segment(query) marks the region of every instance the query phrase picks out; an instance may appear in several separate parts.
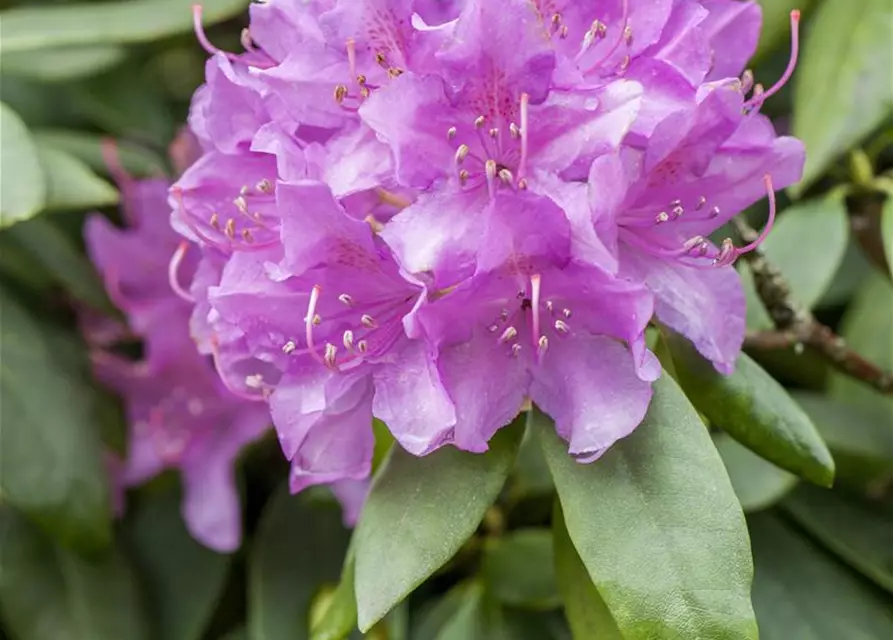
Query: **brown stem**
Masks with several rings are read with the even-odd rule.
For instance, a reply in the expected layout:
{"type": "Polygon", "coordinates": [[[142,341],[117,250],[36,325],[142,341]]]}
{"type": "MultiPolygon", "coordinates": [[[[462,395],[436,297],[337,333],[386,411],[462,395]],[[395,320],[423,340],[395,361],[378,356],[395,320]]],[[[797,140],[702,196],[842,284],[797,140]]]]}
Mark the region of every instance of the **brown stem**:
{"type": "MultiPolygon", "coordinates": [[[[745,348],[772,350],[792,348],[799,350],[808,348],[819,354],[835,369],[870,386],[886,395],[893,395],[893,375],[867,360],[847,346],[845,341],[828,327],[818,322],[807,308],[792,299],[789,285],[781,273],[758,249],[743,256],[753,273],[757,293],[775,326],[774,330],[748,333],[745,339],[745,348]]],[[[735,218],[733,223],[744,241],[750,244],[757,236],[756,231],[739,218],[735,218]]]]}

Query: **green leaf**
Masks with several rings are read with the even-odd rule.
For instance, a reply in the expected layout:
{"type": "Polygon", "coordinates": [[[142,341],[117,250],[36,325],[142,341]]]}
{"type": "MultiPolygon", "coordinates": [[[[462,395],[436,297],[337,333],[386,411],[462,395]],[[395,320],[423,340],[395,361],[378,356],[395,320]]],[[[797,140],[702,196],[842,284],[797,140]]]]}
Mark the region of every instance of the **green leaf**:
{"type": "MultiPolygon", "coordinates": [[[[33,132],[33,137],[39,146],[51,148],[68,153],[85,163],[95,172],[105,175],[110,175],[102,150],[103,136],[87,132],[61,129],[38,129],[33,132]]],[[[163,162],[149,149],[122,141],[115,141],[122,166],[133,177],[164,176],[166,172],[163,162]]]]}
{"type": "Polygon", "coordinates": [[[337,587],[331,595],[329,602],[319,621],[312,624],[311,640],[341,640],[348,637],[357,625],[357,607],[354,592],[355,570],[355,561],[352,551],[348,551],[340,581],[337,587]]]}
{"type": "Polygon", "coordinates": [[[893,476],[893,440],[890,436],[889,418],[884,408],[876,405],[857,404],[827,397],[822,394],[798,391],[792,395],[805,411],[810,415],[834,456],[836,468],[836,482],[859,490],[875,486],[885,486],[893,476]]]}
{"type": "Polygon", "coordinates": [[[349,536],[342,524],[339,511],[334,505],[314,504],[288,493],[288,486],[282,486],[266,506],[251,549],[248,571],[248,630],[252,640],[303,640],[309,637],[310,606],[316,592],[324,585],[338,581],[349,536]]]}
{"type": "Polygon", "coordinates": [[[5,290],[0,289],[4,317],[0,327],[0,419],[4,441],[0,449],[0,484],[5,499],[28,515],[58,541],[90,553],[109,544],[111,514],[107,481],[97,421],[98,398],[91,385],[85,355],[78,339],[56,327],[46,324],[29,312],[5,290]]]}
{"type": "Polygon", "coordinates": [[[783,507],[805,530],[848,563],[883,588],[893,593],[893,523],[893,508],[878,502],[869,502],[856,496],[839,491],[831,491],[805,486],[800,488],[784,501],[783,507]]]}
{"type": "Polygon", "coordinates": [[[744,511],[749,512],[764,509],[776,503],[788,493],[797,483],[797,478],[766,461],[735,441],[725,433],[716,433],[714,437],[714,442],[722,458],[736,494],[744,511]]]}
{"type": "Polygon", "coordinates": [[[147,640],[149,636],[147,621],[141,606],[136,578],[122,553],[113,547],[101,560],[90,562],[52,543],[46,536],[7,506],[0,508],[0,607],[5,625],[17,640],[147,640]]]}
{"type": "MultiPolygon", "coordinates": [[[[116,2],[86,3],[71,3],[49,7],[26,7],[11,9],[0,13],[4,27],[4,37],[0,43],[1,53],[74,45],[143,42],[148,42],[192,30],[192,0],[120,0],[116,2]]],[[[246,10],[248,4],[247,0],[204,0],[203,23],[207,26],[234,16],[246,10]]]]}
{"type": "Polygon", "coordinates": [[[143,577],[148,605],[160,637],[169,640],[199,640],[206,628],[225,585],[231,557],[214,552],[195,541],[186,529],[181,513],[179,490],[166,490],[159,494],[146,494],[136,508],[129,511],[125,529],[134,562],[143,577]]]}
{"type": "Polygon", "coordinates": [[[745,446],[777,466],[818,484],[829,486],[834,478],[834,461],[808,416],[790,396],[787,391],[746,354],[740,354],[734,373],[728,376],[718,373],[711,364],[697,353],[688,341],[673,333],[668,340],[677,368],[679,383],[700,412],[714,424],[724,430],[745,446]]]}
{"type": "Polygon", "coordinates": [[[781,43],[789,41],[791,35],[789,14],[792,9],[799,9],[804,15],[812,4],[812,0],[759,0],[762,10],[762,27],[758,46],[753,60],[762,60],[766,55],[779,47],[781,43]]]}
{"type": "Polygon", "coordinates": [[[95,175],[87,165],[68,153],[49,147],[38,147],[38,155],[47,180],[47,194],[45,207],[49,210],[68,210],[85,209],[116,204],[119,198],[117,190],[108,183],[95,175]]]}
{"type": "Polygon", "coordinates": [[[78,247],[46,216],[40,216],[17,225],[5,232],[18,246],[28,252],[32,258],[76,299],[95,310],[111,313],[115,311],[92,264],[78,247]]]}
{"type": "Polygon", "coordinates": [[[570,625],[574,640],[625,640],[611,614],[588,572],[574,546],[567,531],[560,505],[556,502],[553,514],[553,525],[555,568],[558,585],[564,604],[565,614],[570,625]]]}
{"type": "Polygon", "coordinates": [[[242,626],[235,629],[226,634],[221,640],[248,640],[248,636],[246,627],[242,626]]]}
{"type": "Polygon", "coordinates": [[[891,277],[893,277],[893,193],[888,193],[882,212],[881,233],[884,244],[884,251],[891,277]]]}
{"type": "Polygon", "coordinates": [[[893,39],[893,21],[888,0],[864,0],[854,3],[831,1],[820,2],[805,34],[797,71],[794,76],[793,135],[804,141],[807,153],[803,179],[794,191],[799,193],[822,175],[839,156],[879,126],[893,112],[893,94],[890,90],[889,61],[877,52],[884,50],[893,39]]]}
{"type": "MultiPolygon", "coordinates": [[[[411,632],[411,637],[420,639],[431,638],[436,638],[441,629],[452,619],[456,616],[466,599],[466,592],[473,587],[467,583],[460,583],[441,597],[426,602],[413,617],[414,621],[411,632]]],[[[481,588],[478,584],[475,589],[481,588]]]]}
{"type": "Polygon", "coordinates": [[[554,492],[554,485],[550,471],[543,455],[542,449],[534,433],[530,429],[526,429],[520,446],[515,468],[510,482],[511,486],[510,494],[516,501],[521,498],[531,496],[551,496],[554,492]]]}
{"type": "MultiPolygon", "coordinates": [[[[6,103],[0,102],[0,167],[0,228],[4,228],[34,215],[41,210],[45,202],[47,189],[46,181],[35,144],[30,133],[18,115],[6,103]]],[[[4,29],[4,41],[10,31],[4,29]]]]}
{"type": "Polygon", "coordinates": [[[500,604],[543,610],[561,606],[555,579],[552,534],[550,530],[529,528],[513,531],[502,537],[486,540],[482,562],[482,575],[487,592],[500,604]]]}
{"type": "Polygon", "coordinates": [[[531,414],[553,474],[569,534],[583,562],[626,640],[658,638],[756,638],[757,633],[749,598],[752,568],[743,515],[719,456],[702,421],[671,377],[665,373],[654,385],[654,395],[645,421],[629,436],[617,442],[596,462],[582,465],[567,453],[567,444],[557,434],[550,420],[537,411],[531,414]]]}
{"type": "Polygon", "coordinates": [[[761,248],[773,265],[777,266],[787,280],[794,298],[808,308],[813,308],[829,287],[843,259],[849,239],[849,230],[846,207],[841,194],[836,193],[824,197],[801,202],[785,209],[761,248]]]}
{"type": "MultiPolygon", "coordinates": [[[[843,320],[840,331],[850,348],[884,370],[893,371],[893,283],[877,270],[871,272],[857,293],[843,320]]],[[[881,396],[878,392],[861,382],[843,374],[835,374],[831,381],[830,390],[832,395],[846,401],[885,411],[888,437],[893,438],[893,398],[881,396]]]]}
{"type": "Polygon", "coordinates": [[[47,82],[52,82],[80,78],[104,71],[120,63],[127,55],[126,48],[114,45],[99,44],[80,47],[64,47],[6,54],[3,57],[3,73],[28,77],[47,82]]]}
{"type": "Polygon", "coordinates": [[[395,446],[375,479],[356,530],[356,591],[360,629],[365,632],[419,585],[448,561],[475,531],[488,508],[499,494],[515,460],[523,430],[522,424],[518,418],[513,424],[500,430],[491,441],[489,451],[475,455],[448,446],[420,459],[395,446]]]}
{"type": "Polygon", "coordinates": [[[748,520],[756,567],[753,594],[754,605],[760,625],[760,640],[878,640],[889,637],[893,624],[893,609],[877,589],[859,578],[840,563],[823,552],[805,536],[801,536],[775,516],[766,513],[751,516],[748,520]]]}

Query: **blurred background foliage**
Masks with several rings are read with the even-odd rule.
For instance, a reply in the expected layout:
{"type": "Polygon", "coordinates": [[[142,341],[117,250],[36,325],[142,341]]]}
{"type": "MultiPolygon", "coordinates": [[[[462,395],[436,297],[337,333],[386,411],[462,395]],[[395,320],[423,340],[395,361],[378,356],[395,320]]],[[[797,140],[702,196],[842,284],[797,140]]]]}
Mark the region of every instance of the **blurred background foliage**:
{"type": "MultiPolygon", "coordinates": [[[[85,213],[99,208],[114,218],[118,194],[109,179],[99,146],[105,136],[119,140],[123,164],[135,177],[167,174],[167,147],[185,118],[191,94],[202,81],[205,55],[192,36],[191,0],[119,0],[115,2],[0,0],[2,191],[0,247],[2,442],[0,462],[0,635],[21,640],[222,639],[338,639],[356,627],[357,609],[352,586],[374,592],[376,571],[407,572],[405,590],[360,602],[360,619],[376,621],[368,638],[640,638],[611,615],[611,586],[594,587],[568,534],[579,515],[555,508],[553,477],[566,510],[571,503],[562,472],[544,458],[532,426],[515,425],[481,468],[447,450],[419,462],[393,451],[377,482],[378,494],[353,541],[325,490],[293,498],[282,485],[287,469],[272,436],[245,455],[240,476],[247,534],[241,550],[229,557],[210,552],[191,539],[180,520],[178,478],[166,474],[130,494],[125,518],[113,520],[102,450],[125,448],[123,418],[116,400],[91,382],[85,348],[76,330],[74,307],[115,314],[82,248],[81,229],[85,213]],[[412,467],[423,463],[430,486],[451,486],[449,493],[405,492],[412,467]],[[408,502],[419,514],[412,535],[395,527],[393,513],[408,502]],[[353,548],[378,545],[381,566],[354,565],[353,548]],[[421,538],[449,538],[435,551],[405,542],[421,538]],[[483,506],[468,498],[475,493],[492,498],[483,506]],[[449,522],[468,530],[443,532],[449,522]]],[[[765,348],[752,340],[735,377],[719,381],[694,363],[685,345],[655,334],[659,354],[705,419],[746,513],[756,568],[753,599],[763,639],[871,640],[893,636],[893,397],[830,367],[828,359],[801,345],[765,348]]],[[[771,84],[788,63],[788,11],[799,7],[804,14],[800,63],[793,81],[764,106],[778,127],[804,139],[809,153],[804,181],[781,198],[785,208],[763,251],[788,281],[792,299],[843,338],[851,350],[888,372],[893,369],[893,19],[889,0],[763,0],[764,31],[753,65],[756,80],[771,84]]],[[[246,0],[205,0],[204,19],[212,40],[223,49],[238,50],[246,0]]],[[[739,265],[748,288],[748,328],[755,333],[773,329],[773,319],[759,300],[750,263],[739,265]]],[[[682,494],[664,505],[660,517],[697,520],[698,502],[682,494]]],[[[621,542],[641,525],[606,513],[599,534],[621,542]]],[[[697,462],[654,460],[653,480],[668,483],[697,462]]],[[[647,594],[648,567],[619,565],[617,571],[633,572],[647,594]]],[[[764,204],[745,214],[755,227],[766,217],[764,204]]],[[[710,546],[709,531],[684,543],[710,546]]],[[[710,483],[710,475],[694,474],[691,482],[710,483]]]]}

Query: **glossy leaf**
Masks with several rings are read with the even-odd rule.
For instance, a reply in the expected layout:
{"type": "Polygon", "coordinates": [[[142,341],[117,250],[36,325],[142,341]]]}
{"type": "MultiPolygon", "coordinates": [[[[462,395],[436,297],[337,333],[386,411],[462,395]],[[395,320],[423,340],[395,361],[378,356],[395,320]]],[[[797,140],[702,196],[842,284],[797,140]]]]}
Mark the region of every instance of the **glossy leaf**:
{"type": "Polygon", "coordinates": [[[794,397],[804,410],[811,416],[835,458],[837,483],[861,490],[885,486],[893,476],[893,440],[890,436],[889,416],[883,406],[858,404],[841,399],[831,398],[818,393],[795,392],[794,397]]]}
{"type": "Polygon", "coordinates": [[[677,335],[671,335],[668,340],[677,368],[679,382],[697,409],[713,423],[751,450],[780,467],[815,483],[827,486],[834,480],[834,465],[832,457],[808,416],[790,396],[787,391],[746,354],[741,353],[733,375],[725,376],[718,373],[709,362],[702,358],[686,340],[677,335]]]}
{"type": "MultiPolygon", "coordinates": [[[[0,173],[0,229],[32,216],[42,209],[46,198],[46,181],[35,144],[30,133],[18,114],[4,103],[0,102],[0,165],[3,169],[0,173]]],[[[9,33],[4,22],[4,40],[9,33]]]]}
{"type": "Polygon", "coordinates": [[[76,79],[101,72],[121,62],[126,56],[127,52],[125,48],[113,45],[100,44],[81,47],[66,47],[5,54],[3,61],[3,73],[25,76],[48,82],[76,79]]]}
{"type": "Polygon", "coordinates": [[[337,509],[330,505],[318,505],[289,494],[287,486],[282,486],[266,506],[253,543],[248,567],[248,631],[252,640],[304,640],[310,636],[310,607],[314,596],[324,584],[333,584],[339,580],[342,563],[350,534],[344,529],[337,509]]]}
{"type": "Polygon", "coordinates": [[[752,568],[743,515],[720,458],[701,419],[672,378],[666,374],[654,384],[654,396],[644,422],[629,436],[619,441],[595,463],[580,464],[567,454],[567,444],[557,435],[550,420],[537,411],[532,416],[554,478],[570,538],[623,635],[628,640],[659,638],[756,638],[757,632],[749,597],[752,568]]]}
{"type": "Polygon", "coordinates": [[[560,505],[556,503],[553,515],[553,525],[555,568],[558,586],[564,604],[565,614],[570,625],[574,640],[624,640],[606,604],[591,579],[588,572],[574,546],[567,531],[560,505]]]}
{"type": "Polygon", "coordinates": [[[555,579],[552,534],[550,530],[529,528],[513,531],[501,537],[486,541],[482,561],[482,575],[486,589],[494,599],[502,604],[534,609],[547,609],[559,607],[560,600],[555,579]]]}
{"type": "Polygon", "coordinates": [[[760,640],[877,640],[888,638],[893,627],[893,610],[881,592],[777,517],[768,513],[752,515],[748,520],[755,562],[753,598],[760,626],[760,640]]]}
{"type": "MultiPolygon", "coordinates": [[[[857,293],[842,322],[840,333],[852,349],[884,370],[893,372],[893,283],[877,270],[871,272],[857,293]]],[[[893,398],[881,396],[878,392],[861,382],[843,374],[837,374],[832,378],[830,388],[832,395],[848,402],[859,404],[885,412],[888,437],[893,438],[893,398]]]]}
{"type": "Polygon", "coordinates": [[[840,155],[874,130],[893,112],[893,94],[891,90],[889,61],[877,52],[885,50],[893,39],[893,13],[889,0],[861,0],[855,3],[833,1],[820,3],[815,10],[800,53],[800,63],[794,78],[793,134],[804,141],[807,153],[803,179],[794,191],[800,192],[821,176],[840,155]]]}
{"type": "Polygon", "coordinates": [[[808,308],[814,307],[831,284],[845,254],[849,238],[847,211],[841,194],[833,194],[825,197],[801,202],[785,209],[761,248],[774,266],[778,267],[788,282],[793,298],[808,308]]]}
{"type": "Polygon", "coordinates": [[[357,607],[354,592],[355,570],[355,561],[351,551],[349,550],[339,584],[331,595],[328,604],[319,621],[313,623],[310,640],[342,640],[350,635],[357,625],[357,607]]]}
{"type": "Polygon", "coordinates": [[[60,284],[78,301],[96,310],[114,313],[114,309],[105,292],[104,287],[92,264],[79,248],[53,222],[49,216],[41,216],[14,226],[6,232],[11,239],[60,284]]]}
{"type": "Polygon", "coordinates": [[[4,317],[0,327],[0,418],[4,440],[0,448],[0,482],[5,500],[22,510],[56,539],[67,545],[93,552],[106,546],[110,539],[110,503],[97,419],[97,397],[93,389],[80,342],[74,335],[43,322],[27,310],[7,291],[0,289],[4,317]]]}
{"type": "MultiPolygon", "coordinates": [[[[4,37],[0,43],[0,53],[64,46],[109,43],[148,42],[179,33],[189,32],[192,28],[192,0],[118,0],[113,2],[91,3],[71,3],[49,7],[23,7],[0,12],[4,27],[4,37]]],[[[244,0],[204,0],[203,23],[208,25],[231,17],[247,9],[248,2],[244,0]]]]}
{"type": "Polygon", "coordinates": [[[893,508],[880,502],[871,502],[841,491],[831,491],[805,486],[795,491],[783,504],[784,509],[809,533],[853,567],[893,594],[893,508]]]}
{"type": "Polygon", "coordinates": [[[68,153],[49,147],[38,147],[38,154],[47,182],[47,193],[45,207],[49,210],[63,210],[86,209],[116,204],[119,198],[117,190],[108,183],[95,175],[87,165],[68,153]]]}
{"type": "Polygon", "coordinates": [[[755,511],[767,508],[782,499],[797,483],[797,478],[761,458],[723,432],[714,435],[714,442],[722,458],[736,494],[745,512],[755,511]]]}
{"type": "Polygon", "coordinates": [[[53,544],[47,537],[7,506],[0,508],[0,607],[5,625],[17,640],[146,640],[150,637],[148,624],[140,599],[137,580],[128,562],[120,550],[113,548],[100,560],[89,561],[53,544]]]}
{"type": "Polygon", "coordinates": [[[483,454],[471,454],[448,446],[420,459],[397,447],[393,448],[389,457],[377,474],[356,530],[356,591],[360,629],[365,632],[426,579],[447,562],[476,530],[488,508],[501,490],[515,460],[523,430],[518,420],[498,432],[491,441],[489,451],[483,454]]]}
{"type": "Polygon", "coordinates": [[[889,193],[885,201],[882,213],[881,232],[884,243],[885,256],[891,276],[893,278],[893,193],[889,193]]]}
{"type": "Polygon", "coordinates": [[[203,546],[191,537],[185,526],[181,512],[179,491],[167,490],[160,494],[145,494],[136,507],[128,513],[126,532],[134,563],[142,576],[147,603],[158,635],[166,640],[199,640],[206,628],[224,587],[230,564],[230,557],[215,552],[203,546]]]}
{"type": "MultiPolygon", "coordinates": [[[[95,172],[109,176],[109,170],[102,152],[102,136],[82,131],[58,129],[38,129],[32,133],[39,146],[51,148],[68,153],[85,163],[95,172]]],[[[135,177],[160,176],[165,175],[165,167],[159,158],[149,150],[121,140],[116,143],[122,166],[130,174],[135,177]]]]}

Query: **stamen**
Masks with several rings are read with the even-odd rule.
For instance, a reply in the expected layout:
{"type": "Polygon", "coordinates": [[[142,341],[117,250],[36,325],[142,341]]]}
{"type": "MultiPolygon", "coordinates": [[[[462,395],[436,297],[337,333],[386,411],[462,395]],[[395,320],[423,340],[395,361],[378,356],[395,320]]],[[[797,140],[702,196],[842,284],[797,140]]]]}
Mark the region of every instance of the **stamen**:
{"type": "Polygon", "coordinates": [[[386,204],[393,206],[401,210],[407,208],[412,202],[408,199],[400,195],[393,193],[382,188],[377,188],[376,193],[381,201],[386,204]]]}
{"type": "Polygon", "coordinates": [[[757,107],[762,104],[765,100],[776,93],[785,85],[792,75],[797,64],[799,49],[799,29],[800,11],[795,9],[790,12],[791,44],[791,50],[788,64],[781,78],[771,87],[758,95],[755,95],[743,105],[745,109],[749,109],[757,107]]]}
{"type": "Polygon", "coordinates": [[[545,353],[548,349],[549,343],[547,336],[541,336],[537,342],[537,356],[541,358],[545,353]]]}
{"type": "Polygon", "coordinates": [[[752,89],[754,81],[754,75],[751,69],[746,69],[742,74],[740,81],[741,81],[741,90],[743,94],[747,93],[752,89]]]}
{"type": "MultiPolygon", "coordinates": [[[[629,0],[622,0],[622,14],[621,19],[623,26],[618,37],[608,51],[603,56],[587,69],[583,73],[587,75],[599,69],[617,50],[624,41],[626,32],[629,27],[629,0]]],[[[606,25],[604,32],[599,31],[599,37],[603,37],[606,32],[606,25]]],[[[593,28],[595,27],[595,23],[593,23],[593,28]]],[[[602,22],[599,27],[603,26],[602,22]]]]}
{"type": "Polygon", "coordinates": [[[478,129],[482,128],[484,125],[486,120],[485,116],[481,115],[479,115],[474,121],[474,126],[478,129]]]}
{"type": "Polygon", "coordinates": [[[250,244],[254,242],[254,238],[249,229],[243,229],[241,233],[241,235],[243,239],[246,243],[250,244]]]}
{"type": "Polygon", "coordinates": [[[469,145],[462,143],[457,149],[455,156],[455,160],[457,164],[462,164],[462,163],[468,155],[470,151],[469,145]]]}
{"type": "Polygon", "coordinates": [[[265,178],[260,181],[256,184],[256,189],[260,192],[266,194],[272,193],[274,189],[271,181],[265,178]]]}
{"type": "Polygon", "coordinates": [[[491,138],[496,139],[499,135],[499,129],[495,127],[490,129],[488,133],[491,138]]]}
{"type": "Polygon", "coordinates": [[[334,93],[334,98],[337,104],[342,104],[347,95],[348,91],[347,86],[340,84],[335,86],[334,93]]]}
{"type": "Polygon", "coordinates": [[[338,300],[342,303],[349,307],[352,306],[353,302],[351,296],[345,293],[343,293],[338,296],[338,300]]]}
{"type": "Polygon", "coordinates": [[[361,317],[361,323],[366,327],[371,329],[375,329],[378,325],[372,316],[368,314],[363,314],[361,317]]]}
{"type": "Polygon", "coordinates": [[[505,343],[510,341],[517,337],[518,333],[517,329],[513,326],[508,326],[499,337],[499,343],[505,343]]]}
{"type": "Polygon", "coordinates": [[[330,368],[335,369],[336,367],[337,347],[330,343],[326,343],[325,348],[324,360],[326,364],[330,368]]]}
{"type": "Polygon", "coordinates": [[[541,278],[540,274],[534,274],[530,276],[531,292],[532,326],[532,335],[535,347],[541,336],[540,331],[540,305],[541,283],[541,278]]]}
{"type": "Polygon", "coordinates": [[[528,151],[529,120],[528,115],[529,94],[525,92],[521,94],[520,103],[520,115],[521,123],[520,127],[521,147],[521,156],[518,168],[518,176],[519,180],[525,178],[526,168],[526,163],[528,151]]]}
{"type": "Polygon", "coordinates": [[[464,170],[460,170],[459,175],[460,183],[463,187],[467,183],[470,174],[467,170],[463,169],[464,170]]]}
{"type": "Polygon", "coordinates": [[[232,61],[237,57],[232,54],[223,51],[213,45],[207,37],[204,31],[202,21],[202,14],[203,8],[199,3],[192,6],[193,14],[193,25],[195,34],[198,41],[201,46],[209,55],[214,55],[220,53],[224,55],[232,61]]]}
{"type": "Polygon", "coordinates": [[[290,340],[283,345],[282,350],[284,354],[289,355],[295,351],[297,347],[296,343],[292,340],[290,340]]]}
{"type": "Polygon", "coordinates": [[[214,212],[209,219],[209,223],[211,227],[218,231],[220,231],[219,217],[218,213],[214,212]]]}
{"type": "Polygon", "coordinates": [[[655,216],[655,224],[661,224],[669,221],[669,214],[664,211],[655,216]]]}
{"type": "Polygon", "coordinates": [[[767,195],[769,202],[769,216],[766,224],[761,232],[754,241],[740,248],[736,248],[732,243],[731,239],[727,238],[723,241],[718,255],[714,258],[713,263],[716,266],[724,266],[731,265],[739,257],[759,247],[765,240],[774,225],[776,214],[776,201],[775,194],[770,174],[766,174],[763,179],[767,191],[767,195]]]}
{"type": "Polygon", "coordinates": [[[567,334],[569,331],[569,326],[563,321],[559,319],[554,322],[554,327],[556,331],[562,334],[567,334]]]}
{"type": "Polygon", "coordinates": [[[572,313],[571,309],[567,308],[562,308],[562,313],[566,319],[570,319],[572,317],[572,313]]]}
{"type": "Polygon", "coordinates": [[[448,140],[450,140],[454,139],[457,134],[457,129],[455,126],[451,126],[447,131],[447,136],[448,140]]]}
{"type": "Polygon", "coordinates": [[[520,137],[520,131],[517,125],[513,122],[511,122],[509,126],[509,129],[511,137],[516,139],[520,137]]]}
{"type": "Polygon", "coordinates": [[[499,328],[497,324],[493,324],[488,327],[488,331],[491,333],[495,333],[498,329],[499,328]]]}
{"type": "Polygon", "coordinates": [[[717,206],[715,206],[711,208],[710,214],[710,218],[715,218],[719,216],[720,214],[720,208],[717,206]]]}
{"type": "Polygon", "coordinates": [[[308,350],[311,356],[318,362],[323,365],[328,367],[329,365],[324,357],[319,354],[313,339],[313,328],[316,323],[314,321],[317,316],[316,310],[319,300],[321,289],[320,285],[315,285],[311,290],[305,322],[305,334],[308,350]]]}
{"type": "Polygon", "coordinates": [[[511,346],[511,356],[515,358],[517,358],[522,350],[522,346],[518,343],[516,343],[511,346]]]}
{"type": "Polygon", "coordinates": [[[494,181],[497,174],[497,165],[496,160],[488,159],[485,164],[485,170],[488,187],[488,191],[491,198],[495,197],[495,185],[494,181]]]}
{"type": "Polygon", "coordinates": [[[352,351],[353,349],[354,333],[350,330],[346,330],[343,334],[343,343],[345,347],[348,351],[352,351]]]}
{"type": "Polygon", "coordinates": [[[177,249],[174,253],[168,267],[168,275],[171,288],[176,295],[185,301],[195,304],[195,298],[181,286],[178,276],[179,268],[189,248],[189,243],[184,241],[179,244],[177,249]]]}
{"type": "Polygon", "coordinates": [[[225,233],[232,241],[235,237],[235,221],[233,218],[229,218],[225,226],[225,233]]]}
{"type": "Polygon", "coordinates": [[[367,352],[368,346],[367,341],[365,340],[360,340],[357,344],[357,349],[361,354],[365,354],[367,352]]]}
{"type": "Polygon", "coordinates": [[[507,186],[511,186],[513,182],[513,176],[510,170],[504,168],[498,171],[498,175],[502,182],[507,186]]]}

